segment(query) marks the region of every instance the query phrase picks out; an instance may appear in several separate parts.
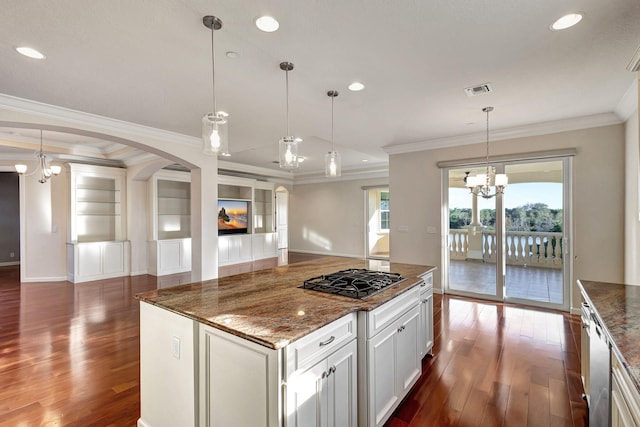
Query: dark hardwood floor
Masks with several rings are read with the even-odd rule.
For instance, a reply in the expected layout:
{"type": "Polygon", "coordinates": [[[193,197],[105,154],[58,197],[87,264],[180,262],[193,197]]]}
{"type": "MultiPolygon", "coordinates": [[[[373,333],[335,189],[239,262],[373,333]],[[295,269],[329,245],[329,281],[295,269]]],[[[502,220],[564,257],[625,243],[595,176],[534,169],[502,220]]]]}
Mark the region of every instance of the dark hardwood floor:
{"type": "MultiPolygon", "coordinates": [[[[0,426],[135,426],[139,413],[139,306],[133,295],[158,286],[154,276],[136,276],[74,285],[67,282],[37,283],[19,283],[18,267],[0,267],[0,426]]],[[[579,319],[565,314],[436,295],[434,299],[436,339],[433,358],[423,360],[423,374],[415,388],[388,423],[388,427],[456,425],[514,426],[585,425],[586,405],[580,398],[582,391],[579,374],[579,319]]]]}

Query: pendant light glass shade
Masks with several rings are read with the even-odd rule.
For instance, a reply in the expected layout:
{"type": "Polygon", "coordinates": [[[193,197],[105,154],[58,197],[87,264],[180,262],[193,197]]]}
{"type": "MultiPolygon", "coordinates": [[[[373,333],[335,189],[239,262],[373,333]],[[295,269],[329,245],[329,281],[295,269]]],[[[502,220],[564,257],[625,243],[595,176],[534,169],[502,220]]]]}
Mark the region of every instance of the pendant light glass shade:
{"type": "Polygon", "coordinates": [[[289,62],[283,62],[279,64],[281,70],[285,71],[286,75],[286,135],[280,139],[278,144],[279,148],[279,165],[281,169],[291,170],[298,169],[300,161],[298,154],[298,145],[303,139],[291,136],[289,129],[289,89],[288,72],[294,69],[294,64],[289,62]]]}
{"type": "Polygon", "coordinates": [[[222,21],[217,17],[208,15],[203,18],[203,25],[211,30],[211,49],[212,71],[212,102],[213,110],[202,117],[202,150],[205,155],[222,155],[229,156],[228,145],[228,132],[227,128],[228,120],[228,114],[221,114],[216,108],[215,85],[215,52],[214,35],[215,31],[222,28],[222,21]]]}
{"type": "Polygon", "coordinates": [[[296,169],[299,167],[298,144],[297,139],[292,136],[284,136],[279,141],[279,160],[280,168],[285,169],[296,169]]]}
{"type": "Polygon", "coordinates": [[[325,156],[325,177],[337,177],[341,176],[341,158],[339,153],[335,150],[334,137],[334,98],[338,96],[338,91],[332,90],[327,92],[327,94],[331,99],[331,135],[332,149],[325,156]]]}
{"type": "Polygon", "coordinates": [[[337,177],[341,176],[341,158],[339,153],[335,151],[332,151],[325,154],[325,177],[337,177]]]}
{"type": "Polygon", "coordinates": [[[219,113],[207,113],[202,119],[202,127],[203,153],[207,155],[215,155],[219,154],[224,155],[228,155],[228,145],[227,118],[219,113]]]}

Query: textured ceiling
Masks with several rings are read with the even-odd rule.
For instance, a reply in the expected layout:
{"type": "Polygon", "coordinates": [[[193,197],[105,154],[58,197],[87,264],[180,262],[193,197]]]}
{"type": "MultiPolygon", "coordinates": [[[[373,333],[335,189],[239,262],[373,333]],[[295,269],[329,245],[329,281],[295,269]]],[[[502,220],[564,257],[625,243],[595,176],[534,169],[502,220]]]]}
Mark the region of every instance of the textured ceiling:
{"type": "MultiPolygon", "coordinates": [[[[500,129],[612,112],[636,76],[625,69],[640,42],[640,3],[636,0],[584,0],[579,2],[478,0],[391,1],[387,0],[312,1],[286,0],[207,1],[203,0],[66,0],[62,2],[23,0],[5,3],[0,20],[0,93],[198,137],[202,115],[211,109],[211,64],[210,31],[202,25],[202,16],[213,13],[224,21],[222,30],[216,32],[216,80],[218,107],[230,113],[230,161],[271,168],[277,156],[277,141],[285,132],[285,76],[277,64],[287,59],[296,65],[290,76],[290,114],[292,134],[304,138],[299,153],[307,158],[299,173],[321,171],[324,153],[331,147],[331,103],[326,90],[335,89],[341,93],[335,100],[335,142],[346,168],[361,167],[363,158],[374,164],[387,162],[383,147],[480,132],[486,124],[482,106],[494,105],[490,127],[500,129]],[[549,25],[558,17],[573,10],[572,3],[585,15],[582,23],[566,31],[549,31],[549,25]],[[256,30],[253,21],[264,13],[278,18],[281,28],[273,34],[256,30]],[[17,55],[14,47],[28,44],[48,56],[41,62],[17,55]],[[490,82],[494,92],[473,98],[466,97],[464,87],[490,82]],[[366,83],[366,90],[355,93],[345,88],[353,79],[366,83]],[[225,56],[227,50],[239,53],[235,60],[225,56]]],[[[91,142],[100,151],[123,148],[91,142]]],[[[11,131],[0,133],[0,144],[11,139],[11,131]]]]}

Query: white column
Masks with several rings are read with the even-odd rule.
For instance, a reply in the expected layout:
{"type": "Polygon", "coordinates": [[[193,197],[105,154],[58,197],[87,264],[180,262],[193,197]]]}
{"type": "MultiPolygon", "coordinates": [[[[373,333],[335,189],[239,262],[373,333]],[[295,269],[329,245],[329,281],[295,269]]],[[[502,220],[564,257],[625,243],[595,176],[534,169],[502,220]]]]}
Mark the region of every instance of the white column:
{"type": "Polygon", "coordinates": [[[192,273],[191,280],[195,282],[218,278],[218,245],[217,222],[217,182],[217,157],[203,157],[202,168],[191,170],[191,224],[192,246],[192,273]]]}
{"type": "Polygon", "coordinates": [[[472,192],[472,221],[468,228],[468,242],[467,259],[483,260],[482,233],[483,228],[480,221],[480,212],[478,208],[478,190],[474,189],[472,192]]]}

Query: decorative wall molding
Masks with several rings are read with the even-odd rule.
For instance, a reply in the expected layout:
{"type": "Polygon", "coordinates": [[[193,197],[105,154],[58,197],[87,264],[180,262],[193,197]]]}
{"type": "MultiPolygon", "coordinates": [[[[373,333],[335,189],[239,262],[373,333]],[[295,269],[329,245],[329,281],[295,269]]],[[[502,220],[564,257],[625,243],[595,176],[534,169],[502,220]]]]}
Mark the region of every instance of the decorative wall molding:
{"type": "Polygon", "coordinates": [[[88,126],[103,130],[107,135],[117,131],[134,137],[146,139],[148,138],[169,141],[173,143],[183,144],[191,146],[201,144],[200,138],[192,137],[177,133],[123,121],[93,114],[16,97],[4,94],[0,94],[0,109],[23,113],[34,114],[45,118],[59,120],[69,124],[71,126],[88,126]]]}
{"type": "Polygon", "coordinates": [[[339,181],[348,181],[364,179],[388,179],[389,175],[389,167],[388,163],[381,163],[383,164],[372,165],[360,168],[343,169],[340,177],[328,178],[321,172],[302,174],[295,174],[294,185],[318,183],[329,183],[339,181]]]}
{"type": "Polygon", "coordinates": [[[638,109],[638,80],[634,79],[632,83],[624,94],[619,101],[614,111],[616,115],[622,119],[625,123],[638,109]]]}
{"type": "MultiPolygon", "coordinates": [[[[491,141],[495,141],[536,136],[614,125],[623,123],[623,120],[614,113],[605,113],[595,115],[585,116],[569,119],[545,122],[504,129],[499,129],[491,132],[491,141]]],[[[412,143],[394,145],[383,147],[384,151],[389,154],[398,154],[430,150],[449,147],[461,146],[481,143],[486,141],[486,134],[484,131],[471,134],[435,139],[412,143]]]]}

